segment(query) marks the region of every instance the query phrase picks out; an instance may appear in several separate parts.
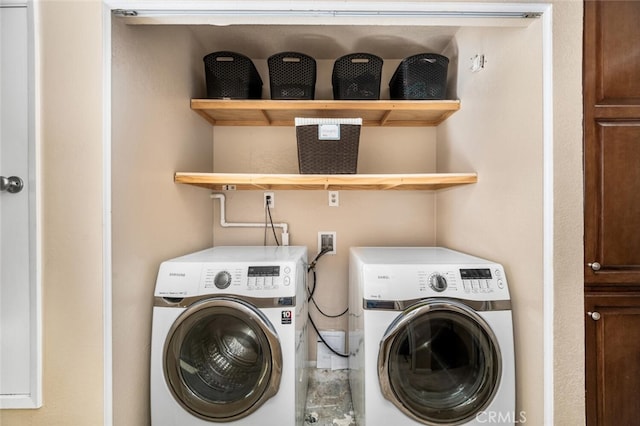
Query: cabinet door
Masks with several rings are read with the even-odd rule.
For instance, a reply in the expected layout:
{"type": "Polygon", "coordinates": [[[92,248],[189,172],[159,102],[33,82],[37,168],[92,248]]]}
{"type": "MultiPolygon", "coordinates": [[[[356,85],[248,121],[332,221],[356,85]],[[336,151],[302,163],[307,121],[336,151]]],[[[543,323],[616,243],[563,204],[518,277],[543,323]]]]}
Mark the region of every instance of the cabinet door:
{"type": "Polygon", "coordinates": [[[586,388],[587,426],[616,426],[637,424],[640,417],[640,406],[637,401],[640,390],[640,294],[617,293],[604,295],[596,294],[589,294],[585,296],[586,321],[585,325],[586,339],[586,388]]]}
{"type": "Polygon", "coordinates": [[[598,286],[640,284],[640,77],[640,24],[640,1],[585,1],[584,61],[584,97],[585,129],[584,147],[585,163],[585,284],[598,286]]]}

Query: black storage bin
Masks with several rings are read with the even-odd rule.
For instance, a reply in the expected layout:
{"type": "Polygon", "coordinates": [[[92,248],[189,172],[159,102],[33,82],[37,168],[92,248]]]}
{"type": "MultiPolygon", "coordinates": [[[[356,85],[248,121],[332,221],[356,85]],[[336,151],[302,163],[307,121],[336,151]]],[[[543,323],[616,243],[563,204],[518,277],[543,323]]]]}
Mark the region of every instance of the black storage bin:
{"type": "MultiPolygon", "coordinates": [[[[360,131],[361,127],[361,119],[356,119],[360,124],[352,124],[344,123],[332,124],[339,127],[339,132],[337,137],[333,139],[324,139],[321,135],[320,127],[327,124],[302,124],[308,119],[296,119],[296,132],[298,152],[299,172],[303,174],[357,174],[357,165],[360,131]]],[[[352,121],[352,119],[344,119],[344,121],[352,121]]],[[[318,119],[321,121],[330,119],[318,119]]]]}
{"type": "Polygon", "coordinates": [[[316,74],[316,62],[311,56],[296,52],[282,52],[272,55],[268,59],[271,99],[303,99],[310,100],[314,99],[315,94],[316,74]]]}
{"type": "Polygon", "coordinates": [[[262,94],[262,88],[263,82],[251,59],[241,54],[227,51],[212,52],[204,57],[206,83],[207,89],[207,98],[260,99],[262,94]]]}
{"type": "Polygon", "coordinates": [[[402,60],[395,72],[389,83],[391,99],[426,100],[432,100],[445,99],[446,94],[447,74],[449,59],[439,54],[425,53],[408,57],[402,60]]]}
{"type": "Polygon", "coordinates": [[[334,99],[339,100],[376,100],[380,98],[380,84],[383,61],[380,57],[366,53],[353,53],[339,58],[335,61],[332,76],[333,91],[334,99]]]}

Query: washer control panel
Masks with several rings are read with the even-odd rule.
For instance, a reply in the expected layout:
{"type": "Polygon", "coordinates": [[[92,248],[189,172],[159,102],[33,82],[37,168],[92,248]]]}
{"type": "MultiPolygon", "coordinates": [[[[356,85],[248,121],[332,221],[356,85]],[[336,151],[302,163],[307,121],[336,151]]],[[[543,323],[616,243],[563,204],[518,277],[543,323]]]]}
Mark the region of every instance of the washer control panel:
{"type": "Polygon", "coordinates": [[[288,274],[290,273],[290,268],[288,267],[281,268],[281,266],[249,266],[247,274],[247,288],[251,290],[276,289],[281,285],[290,285],[291,278],[288,274]],[[281,275],[281,271],[286,273],[282,274],[281,275]]]}
{"type": "Polygon", "coordinates": [[[205,268],[203,276],[204,288],[216,288],[222,290],[231,288],[235,289],[242,288],[249,291],[258,290],[273,290],[290,287],[294,278],[292,275],[292,267],[288,265],[251,265],[243,267],[223,269],[205,268]]]}
{"type": "Polygon", "coordinates": [[[298,246],[218,246],[162,262],[159,268],[154,297],[184,298],[197,296],[220,295],[246,296],[253,298],[279,298],[294,297],[299,293],[304,299],[306,280],[306,247],[298,246]]]}

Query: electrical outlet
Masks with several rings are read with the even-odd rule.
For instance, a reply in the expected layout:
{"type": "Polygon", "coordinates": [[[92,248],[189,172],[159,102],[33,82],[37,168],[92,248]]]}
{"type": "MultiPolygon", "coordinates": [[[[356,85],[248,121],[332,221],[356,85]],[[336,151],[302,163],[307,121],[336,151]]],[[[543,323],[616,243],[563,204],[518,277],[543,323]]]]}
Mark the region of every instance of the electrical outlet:
{"type": "Polygon", "coordinates": [[[275,206],[275,199],[274,192],[264,192],[264,202],[263,207],[267,208],[267,204],[270,209],[273,209],[275,206]]]}
{"type": "Polygon", "coordinates": [[[470,68],[472,72],[478,72],[484,68],[486,63],[485,56],[484,54],[476,54],[475,56],[471,58],[471,64],[470,68]]]}
{"type": "Polygon", "coordinates": [[[328,191],[328,205],[332,207],[338,207],[339,205],[339,191],[328,191]]]}
{"type": "Polygon", "coordinates": [[[322,251],[325,247],[330,250],[325,254],[336,254],[336,232],[330,231],[319,231],[318,234],[318,252],[322,251]]]}

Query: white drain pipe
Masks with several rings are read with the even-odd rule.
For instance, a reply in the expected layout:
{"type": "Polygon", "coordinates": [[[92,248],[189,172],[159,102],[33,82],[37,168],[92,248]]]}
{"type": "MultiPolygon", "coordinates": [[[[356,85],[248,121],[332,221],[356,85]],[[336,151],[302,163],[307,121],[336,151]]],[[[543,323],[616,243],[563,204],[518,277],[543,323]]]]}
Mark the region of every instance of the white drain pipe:
{"type": "MultiPolygon", "coordinates": [[[[221,227],[233,227],[256,228],[260,228],[271,227],[271,223],[255,222],[226,222],[225,203],[226,198],[224,194],[218,193],[214,193],[210,195],[212,199],[218,199],[220,202],[220,223],[221,227]]],[[[282,229],[282,245],[285,246],[289,245],[288,223],[274,223],[272,227],[280,228],[282,229]]]]}

